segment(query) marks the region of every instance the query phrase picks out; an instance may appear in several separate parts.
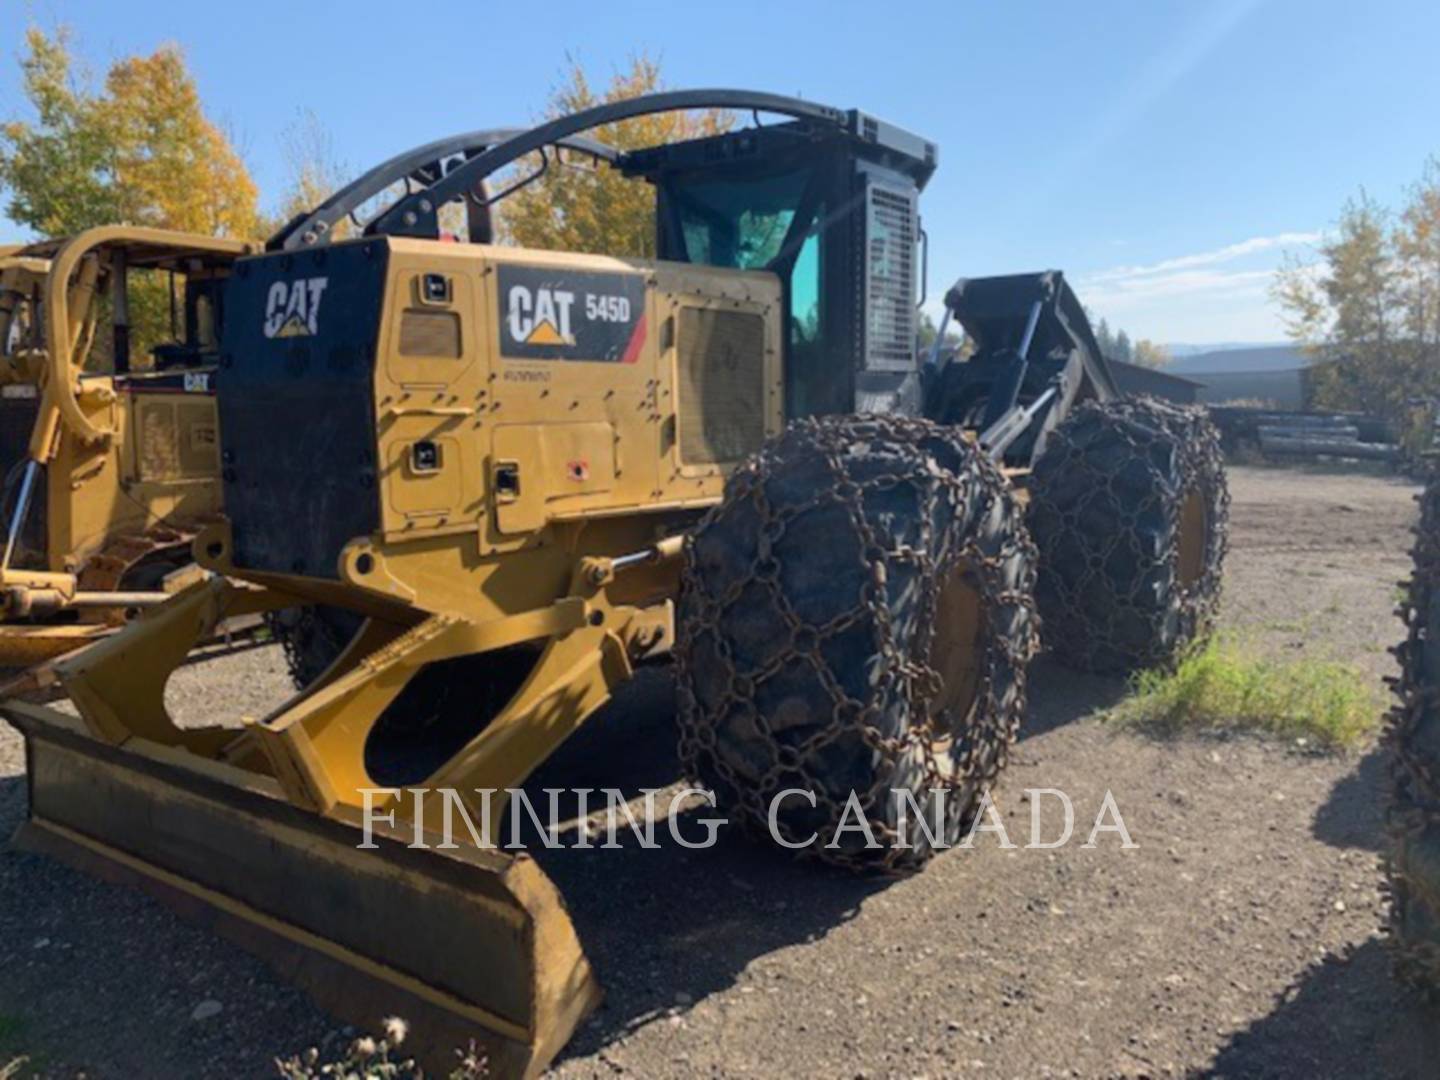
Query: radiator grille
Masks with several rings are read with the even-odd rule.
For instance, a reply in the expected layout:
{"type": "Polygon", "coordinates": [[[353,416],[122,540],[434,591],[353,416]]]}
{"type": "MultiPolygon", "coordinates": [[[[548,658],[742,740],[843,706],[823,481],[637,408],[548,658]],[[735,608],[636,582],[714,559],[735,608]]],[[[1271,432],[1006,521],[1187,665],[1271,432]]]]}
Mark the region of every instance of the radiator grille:
{"type": "Polygon", "coordinates": [[[167,481],[187,479],[202,479],[215,476],[219,470],[217,428],[214,403],[207,399],[194,401],[141,400],[136,403],[136,439],[139,479],[143,481],[167,481]]]}
{"type": "Polygon", "coordinates": [[[461,337],[459,316],[452,312],[413,310],[403,312],[401,323],[399,351],[401,355],[426,357],[457,358],[461,356],[461,337]]]}
{"type": "Polygon", "coordinates": [[[679,431],[680,457],[686,464],[712,464],[738,462],[760,448],[764,438],[764,357],[765,343],[763,318],[756,314],[685,307],[678,315],[679,431]]]}
{"type": "Polygon", "coordinates": [[[913,192],[899,191],[872,183],[867,189],[866,312],[865,367],[871,370],[911,370],[914,366],[916,323],[915,301],[917,232],[913,192]]]}
{"type": "Polygon", "coordinates": [[[184,478],[200,478],[217,476],[220,468],[216,410],[211,400],[176,403],[179,433],[179,463],[184,478]]]}

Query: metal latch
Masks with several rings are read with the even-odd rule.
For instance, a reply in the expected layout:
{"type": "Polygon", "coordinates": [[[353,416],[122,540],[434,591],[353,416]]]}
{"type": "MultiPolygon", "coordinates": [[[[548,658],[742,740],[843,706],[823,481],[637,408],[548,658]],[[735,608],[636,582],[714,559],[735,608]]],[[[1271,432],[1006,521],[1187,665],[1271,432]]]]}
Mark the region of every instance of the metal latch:
{"type": "Polygon", "coordinates": [[[509,503],[517,501],[521,493],[520,480],[520,467],[518,461],[501,461],[496,464],[494,471],[494,491],[498,502],[509,503]]]}

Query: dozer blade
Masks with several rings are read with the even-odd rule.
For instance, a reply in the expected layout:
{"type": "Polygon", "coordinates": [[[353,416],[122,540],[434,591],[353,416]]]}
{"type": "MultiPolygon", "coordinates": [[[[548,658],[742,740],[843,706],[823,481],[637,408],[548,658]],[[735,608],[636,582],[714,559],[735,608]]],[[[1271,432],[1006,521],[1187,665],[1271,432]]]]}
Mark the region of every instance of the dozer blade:
{"type": "Polygon", "coordinates": [[[446,850],[412,848],[414,829],[375,826],[369,850],[358,822],[317,816],[287,804],[273,779],[134,736],[117,747],[91,736],[82,722],[47,707],[12,700],[0,703],[0,713],[22,731],[27,745],[30,808],[15,842],[111,881],[140,886],[183,914],[237,941],[306,989],[323,1008],[363,1029],[374,1030],[382,1016],[395,1014],[410,1020],[421,1061],[443,1076],[455,1065],[453,1050],[475,1044],[488,1055],[492,1077],[531,1076],[543,1070],[599,999],[599,989],[556,889],[530,857],[467,846],[446,850]]]}

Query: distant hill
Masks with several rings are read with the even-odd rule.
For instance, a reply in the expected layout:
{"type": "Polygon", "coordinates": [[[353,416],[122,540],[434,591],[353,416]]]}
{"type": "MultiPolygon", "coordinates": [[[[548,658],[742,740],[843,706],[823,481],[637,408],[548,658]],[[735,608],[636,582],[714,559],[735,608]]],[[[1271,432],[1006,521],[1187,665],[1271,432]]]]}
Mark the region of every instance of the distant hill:
{"type": "Polygon", "coordinates": [[[1164,369],[1173,374],[1197,377],[1214,373],[1273,372],[1293,370],[1307,366],[1309,360],[1300,348],[1290,345],[1261,345],[1253,346],[1219,347],[1186,355],[1172,351],[1173,361],[1164,369]]]}
{"type": "Polygon", "coordinates": [[[1272,342],[1221,342],[1204,344],[1182,343],[1169,343],[1164,346],[1171,356],[1177,358],[1186,357],[1206,353],[1270,347],[1278,343],[1272,342]]]}

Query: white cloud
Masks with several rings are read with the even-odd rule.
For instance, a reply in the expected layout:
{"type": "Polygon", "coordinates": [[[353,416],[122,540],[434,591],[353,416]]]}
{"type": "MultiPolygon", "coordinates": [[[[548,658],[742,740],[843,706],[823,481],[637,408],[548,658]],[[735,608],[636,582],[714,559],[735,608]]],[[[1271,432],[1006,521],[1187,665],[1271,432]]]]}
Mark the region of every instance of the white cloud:
{"type": "MultiPolygon", "coordinates": [[[[1325,237],[1323,233],[1294,231],[1248,238],[1219,248],[1167,258],[1145,265],[1120,265],[1068,276],[1082,303],[1098,318],[1105,317],[1113,327],[1125,329],[1133,338],[1146,338],[1160,342],[1282,341],[1287,332],[1279,310],[1269,296],[1281,255],[1288,251],[1304,255],[1325,237]]],[[[943,298],[933,292],[923,309],[938,325],[944,314],[943,298]]]]}
{"type": "Polygon", "coordinates": [[[1148,265],[1118,266],[1077,276],[1074,284],[1083,303],[1118,327],[1125,327],[1133,336],[1165,341],[1211,341],[1284,337],[1284,326],[1269,296],[1281,251],[1311,247],[1323,238],[1320,232],[1288,232],[1267,236],[1253,237],[1212,250],[1167,258],[1148,265]]]}
{"type": "Polygon", "coordinates": [[[1145,266],[1117,267],[1087,276],[1086,280],[1093,282],[1120,281],[1168,274],[1174,271],[1229,262],[1260,252],[1281,248],[1314,245],[1323,235],[1317,232],[1290,232],[1269,236],[1255,237],[1211,251],[1176,257],[1145,266]]]}

